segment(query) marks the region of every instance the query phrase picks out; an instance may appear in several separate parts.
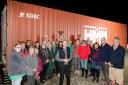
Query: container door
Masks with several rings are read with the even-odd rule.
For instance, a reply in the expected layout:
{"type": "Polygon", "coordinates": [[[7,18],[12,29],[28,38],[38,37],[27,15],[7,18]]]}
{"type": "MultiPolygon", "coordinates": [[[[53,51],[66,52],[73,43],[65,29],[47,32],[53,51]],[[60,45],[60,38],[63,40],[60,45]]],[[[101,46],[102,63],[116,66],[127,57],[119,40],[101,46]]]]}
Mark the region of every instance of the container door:
{"type": "Polygon", "coordinates": [[[1,26],[2,26],[1,33],[2,31],[1,35],[2,39],[1,37],[2,41],[2,60],[5,65],[6,61],[6,57],[5,59],[6,55],[6,24],[7,26],[6,21],[6,6],[5,6],[2,12],[2,19],[1,17],[2,21],[1,26]]]}

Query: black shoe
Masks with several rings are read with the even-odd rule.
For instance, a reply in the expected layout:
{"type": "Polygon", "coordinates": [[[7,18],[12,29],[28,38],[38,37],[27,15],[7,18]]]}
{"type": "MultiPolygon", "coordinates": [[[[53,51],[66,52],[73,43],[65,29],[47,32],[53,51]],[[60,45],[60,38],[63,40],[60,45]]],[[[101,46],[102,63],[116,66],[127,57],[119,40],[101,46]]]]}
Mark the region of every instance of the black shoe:
{"type": "Polygon", "coordinates": [[[44,79],[43,77],[43,81],[47,80],[46,76],[44,79]]]}
{"type": "Polygon", "coordinates": [[[82,68],[82,73],[81,77],[84,77],[84,68],[82,68]]]}
{"type": "Polygon", "coordinates": [[[46,81],[41,81],[41,84],[44,84],[45,82],[46,81]]]}
{"type": "Polygon", "coordinates": [[[92,76],[92,74],[89,74],[89,76],[92,76]]]}
{"type": "Polygon", "coordinates": [[[88,78],[87,74],[85,77],[86,78],[88,78]]]}
{"type": "Polygon", "coordinates": [[[48,79],[52,79],[52,77],[48,77],[48,79]]]}
{"type": "Polygon", "coordinates": [[[52,74],[51,77],[54,77],[52,74]]]}
{"type": "Polygon", "coordinates": [[[35,83],[35,85],[40,85],[39,81],[36,80],[35,83]]]}
{"type": "Polygon", "coordinates": [[[84,74],[82,74],[81,77],[84,77],[84,74]]]}
{"type": "Polygon", "coordinates": [[[88,76],[88,70],[85,70],[85,78],[89,77],[88,76]]]}
{"type": "Polygon", "coordinates": [[[99,81],[99,79],[96,79],[97,84],[99,81]]]}
{"type": "Polygon", "coordinates": [[[95,79],[95,78],[93,78],[92,80],[94,83],[95,79]]]}

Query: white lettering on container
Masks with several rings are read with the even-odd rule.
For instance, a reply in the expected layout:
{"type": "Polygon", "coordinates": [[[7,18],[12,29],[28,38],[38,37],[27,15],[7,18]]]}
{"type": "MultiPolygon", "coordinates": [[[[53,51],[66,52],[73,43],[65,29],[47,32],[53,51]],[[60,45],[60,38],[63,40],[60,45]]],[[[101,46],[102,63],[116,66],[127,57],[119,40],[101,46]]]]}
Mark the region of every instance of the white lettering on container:
{"type": "Polygon", "coordinates": [[[21,11],[19,15],[19,17],[23,17],[33,19],[40,19],[40,15],[35,13],[26,13],[21,11]]]}

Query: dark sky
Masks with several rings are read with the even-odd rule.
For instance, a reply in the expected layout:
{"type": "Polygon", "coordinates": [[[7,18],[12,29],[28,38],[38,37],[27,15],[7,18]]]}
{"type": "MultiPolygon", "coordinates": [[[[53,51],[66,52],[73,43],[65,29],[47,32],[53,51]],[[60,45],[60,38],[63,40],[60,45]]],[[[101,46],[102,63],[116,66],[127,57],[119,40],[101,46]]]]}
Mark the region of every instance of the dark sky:
{"type": "MultiPolygon", "coordinates": [[[[62,10],[76,13],[90,16],[99,18],[104,19],[105,19],[118,22],[128,24],[128,18],[127,7],[128,9],[127,5],[126,0],[16,0],[18,1],[28,3],[34,4],[47,7],[58,9],[62,10]]],[[[0,6],[3,6],[6,0],[0,0],[0,6]]]]}
{"type": "MultiPolygon", "coordinates": [[[[76,13],[90,16],[99,18],[104,19],[105,19],[118,22],[128,24],[128,12],[127,14],[128,9],[127,5],[126,0],[15,0],[18,1],[28,3],[34,4],[47,7],[58,9],[62,10],[76,13]]],[[[6,0],[0,0],[0,6],[2,10],[3,6],[4,5],[6,0]]]]}
{"type": "Polygon", "coordinates": [[[62,10],[72,12],[81,14],[90,16],[100,18],[109,20],[123,23],[128,24],[128,12],[127,14],[128,9],[127,5],[126,0],[17,0],[17,1],[29,3],[43,6],[48,7],[49,7],[62,10]]]}

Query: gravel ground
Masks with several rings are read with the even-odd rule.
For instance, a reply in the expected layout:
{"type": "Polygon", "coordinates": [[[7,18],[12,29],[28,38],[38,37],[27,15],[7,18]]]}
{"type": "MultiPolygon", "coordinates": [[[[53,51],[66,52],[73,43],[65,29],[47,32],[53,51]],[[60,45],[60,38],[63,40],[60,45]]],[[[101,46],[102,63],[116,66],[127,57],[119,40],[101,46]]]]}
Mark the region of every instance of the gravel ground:
{"type": "MultiPolygon", "coordinates": [[[[92,77],[91,76],[87,77],[89,78],[87,79],[80,77],[80,75],[76,75],[72,74],[71,79],[71,85],[105,85],[105,82],[101,80],[103,76],[102,74],[101,74],[99,83],[95,82],[92,82],[92,77]]],[[[126,54],[125,60],[125,64],[124,77],[124,85],[128,85],[128,51],[126,54]]],[[[46,82],[44,85],[58,85],[58,83],[59,79],[58,81],[59,77],[57,76],[54,77],[54,78],[46,82]]],[[[66,85],[65,83],[64,85],[66,85]]],[[[64,82],[65,82],[65,81],[64,80],[64,82]]]]}
{"type": "MultiPolygon", "coordinates": [[[[98,85],[104,85],[104,82],[102,81],[98,82],[100,83],[92,82],[92,77],[88,77],[88,79],[85,79],[83,76],[83,78],[79,76],[81,75],[72,75],[71,78],[71,85],[95,85],[93,84],[98,85]]],[[[55,77],[49,81],[48,81],[43,85],[58,85],[58,83],[59,79],[58,81],[59,77],[57,76],[55,77]]],[[[64,85],[67,85],[65,83],[65,79],[64,81],[64,85]]]]}

